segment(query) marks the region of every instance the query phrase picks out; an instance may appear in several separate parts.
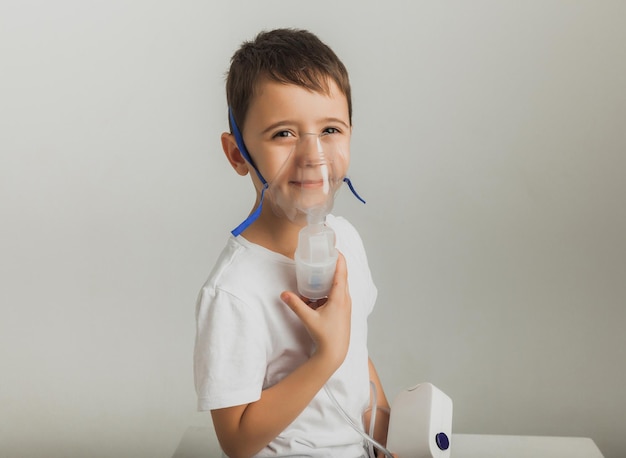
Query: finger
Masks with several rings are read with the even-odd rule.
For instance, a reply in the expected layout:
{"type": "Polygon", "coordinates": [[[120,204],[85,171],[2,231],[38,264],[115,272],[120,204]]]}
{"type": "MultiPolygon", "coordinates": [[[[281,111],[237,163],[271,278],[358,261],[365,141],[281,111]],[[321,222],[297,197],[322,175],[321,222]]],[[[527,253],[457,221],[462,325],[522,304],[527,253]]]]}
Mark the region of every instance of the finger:
{"type": "Polygon", "coordinates": [[[309,306],[300,299],[297,295],[293,293],[288,291],[284,291],[280,296],[283,301],[304,323],[308,322],[310,315],[313,311],[309,306]]]}
{"type": "Polygon", "coordinates": [[[343,255],[339,253],[336,266],[335,274],[333,280],[333,284],[331,290],[329,294],[329,300],[336,295],[345,294],[347,287],[347,267],[345,259],[343,255]]]}

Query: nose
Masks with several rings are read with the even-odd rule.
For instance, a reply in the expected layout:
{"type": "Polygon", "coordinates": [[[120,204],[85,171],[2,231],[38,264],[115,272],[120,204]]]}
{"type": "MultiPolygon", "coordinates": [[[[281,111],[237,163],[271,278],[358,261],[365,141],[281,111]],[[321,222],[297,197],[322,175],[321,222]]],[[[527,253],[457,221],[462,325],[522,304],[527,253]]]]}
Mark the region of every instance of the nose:
{"type": "Polygon", "coordinates": [[[301,136],[300,141],[297,146],[296,156],[298,164],[303,167],[315,167],[323,165],[327,163],[322,143],[318,134],[310,133],[306,133],[301,136]]]}

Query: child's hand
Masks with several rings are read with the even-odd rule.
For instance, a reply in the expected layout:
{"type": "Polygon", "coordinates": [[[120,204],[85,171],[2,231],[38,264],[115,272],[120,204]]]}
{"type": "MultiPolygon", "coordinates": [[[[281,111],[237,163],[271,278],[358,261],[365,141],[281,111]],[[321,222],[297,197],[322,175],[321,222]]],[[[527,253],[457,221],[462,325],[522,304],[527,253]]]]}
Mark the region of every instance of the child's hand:
{"type": "Polygon", "coordinates": [[[281,298],[301,320],[317,346],[316,354],[326,358],[338,368],[345,358],[349,346],[351,319],[351,301],[347,281],[347,271],[345,259],[340,252],[338,259],[332,287],[327,301],[322,305],[314,309],[301,300],[295,293],[286,291],[281,294],[281,298]]]}

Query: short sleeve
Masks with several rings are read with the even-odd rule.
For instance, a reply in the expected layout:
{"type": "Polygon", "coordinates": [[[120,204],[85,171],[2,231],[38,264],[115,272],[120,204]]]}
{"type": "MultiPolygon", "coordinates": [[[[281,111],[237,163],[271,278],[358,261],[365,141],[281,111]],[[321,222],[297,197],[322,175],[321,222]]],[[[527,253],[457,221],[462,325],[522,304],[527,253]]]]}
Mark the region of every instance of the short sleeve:
{"type": "Polygon", "coordinates": [[[206,286],[200,291],[196,308],[196,338],[194,354],[194,371],[195,385],[198,398],[198,410],[203,411],[250,403],[260,399],[266,368],[267,360],[263,334],[264,325],[254,307],[249,306],[233,295],[218,289],[212,290],[206,286]]]}

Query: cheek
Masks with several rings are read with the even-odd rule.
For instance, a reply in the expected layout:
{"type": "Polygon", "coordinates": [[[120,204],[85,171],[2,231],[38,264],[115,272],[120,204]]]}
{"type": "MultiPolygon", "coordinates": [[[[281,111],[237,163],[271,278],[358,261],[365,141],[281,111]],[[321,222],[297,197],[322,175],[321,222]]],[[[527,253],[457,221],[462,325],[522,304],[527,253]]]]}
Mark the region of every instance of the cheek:
{"type": "Polygon", "coordinates": [[[279,155],[273,155],[270,159],[265,161],[263,165],[264,177],[270,182],[274,181],[281,178],[289,175],[293,168],[293,161],[289,161],[289,156],[279,155]]]}
{"type": "Polygon", "coordinates": [[[346,152],[345,152],[337,158],[337,166],[338,172],[342,175],[344,175],[347,171],[349,165],[350,159],[350,152],[348,151],[346,152]]]}

